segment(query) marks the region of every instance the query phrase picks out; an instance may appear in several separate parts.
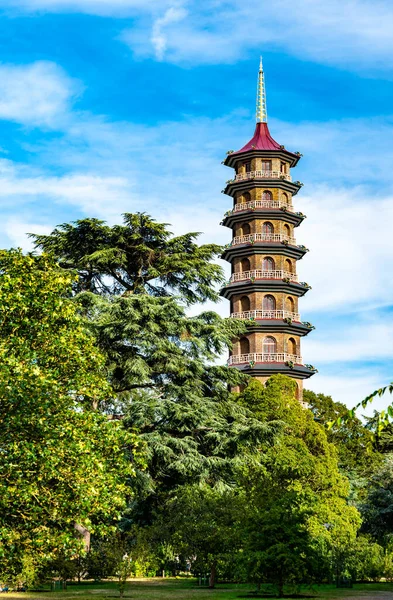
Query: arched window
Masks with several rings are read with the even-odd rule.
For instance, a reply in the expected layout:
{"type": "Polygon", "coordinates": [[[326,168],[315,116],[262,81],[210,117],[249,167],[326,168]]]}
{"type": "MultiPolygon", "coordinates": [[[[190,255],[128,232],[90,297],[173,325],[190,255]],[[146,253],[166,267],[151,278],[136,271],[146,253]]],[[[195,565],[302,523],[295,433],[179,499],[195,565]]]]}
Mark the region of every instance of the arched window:
{"type": "Polygon", "coordinates": [[[243,312],[251,310],[250,309],[250,300],[248,296],[242,296],[240,300],[241,311],[243,312]]]}
{"type": "Polygon", "coordinates": [[[244,337],[240,339],[240,354],[249,354],[250,350],[250,344],[248,338],[244,337]]]}
{"type": "Polygon", "coordinates": [[[286,299],[286,309],[291,312],[295,312],[295,306],[293,298],[288,296],[286,299]]]}
{"type": "Polygon", "coordinates": [[[284,230],[285,236],[286,234],[289,238],[291,235],[291,230],[288,224],[284,224],[284,230]]]}
{"type": "Polygon", "coordinates": [[[263,310],[266,311],[274,311],[276,308],[276,301],[273,295],[265,295],[263,299],[263,310]]]}
{"type": "Polygon", "coordinates": [[[244,198],[242,194],[237,194],[236,198],[235,199],[235,204],[240,204],[244,203],[244,198]]]}
{"type": "Polygon", "coordinates": [[[244,235],[249,235],[251,231],[250,226],[248,223],[243,223],[241,227],[242,233],[244,235]]]}
{"type": "Polygon", "coordinates": [[[262,160],[262,171],[265,172],[270,172],[272,168],[272,162],[268,160],[262,160]]]}
{"type": "Polygon", "coordinates": [[[267,190],[265,190],[264,192],[263,190],[262,199],[264,201],[271,202],[273,197],[271,192],[267,190]]]}
{"type": "Polygon", "coordinates": [[[251,201],[251,196],[249,192],[246,192],[243,194],[244,202],[246,202],[246,203],[251,201]]]}
{"type": "Polygon", "coordinates": [[[286,259],[285,262],[285,266],[286,270],[290,273],[293,273],[293,265],[291,260],[290,259],[286,259]]]}
{"type": "Polygon", "coordinates": [[[286,203],[288,204],[289,200],[287,193],[284,192],[282,195],[282,200],[286,203]]]}
{"type": "Polygon", "coordinates": [[[249,259],[245,258],[243,259],[242,259],[240,264],[241,268],[241,272],[251,271],[250,270],[250,263],[249,259]]]}
{"type": "Polygon", "coordinates": [[[271,271],[275,270],[275,262],[273,258],[269,257],[264,257],[263,262],[263,270],[266,271],[271,271]]]}
{"type": "Polygon", "coordinates": [[[267,234],[269,235],[274,233],[274,227],[271,222],[264,222],[262,228],[262,232],[263,234],[267,234]]]}
{"type": "Polygon", "coordinates": [[[271,336],[266,336],[263,341],[263,353],[266,354],[275,354],[277,351],[277,342],[275,338],[271,336]]]}
{"type": "Polygon", "coordinates": [[[297,351],[297,347],[296,342],[294,338],[289,338],[288,341],[287,345],[288,351],[289,354],[296,355],[297,351]]]}

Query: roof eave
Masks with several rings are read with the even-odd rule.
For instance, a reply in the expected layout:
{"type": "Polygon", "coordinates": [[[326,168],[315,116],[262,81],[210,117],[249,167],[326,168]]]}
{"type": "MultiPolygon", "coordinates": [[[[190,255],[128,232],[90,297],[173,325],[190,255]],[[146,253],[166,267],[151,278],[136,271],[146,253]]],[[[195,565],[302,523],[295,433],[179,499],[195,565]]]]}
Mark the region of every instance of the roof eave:
{"type": "Polygon", "coordinates": [[[268,157],[266,156],[284,158],[290,161],[290,166],[295,167],[301,158],[300,154],[293,153],[289,151],[284,148],[281,149],[273,150],[264,150],[254,149],[242,152],[232,152],[228,154],[223,162],[224,165],[233,168],[238,160],[242,159],[245,160],[248,158],[257,157],[268,157]]]}

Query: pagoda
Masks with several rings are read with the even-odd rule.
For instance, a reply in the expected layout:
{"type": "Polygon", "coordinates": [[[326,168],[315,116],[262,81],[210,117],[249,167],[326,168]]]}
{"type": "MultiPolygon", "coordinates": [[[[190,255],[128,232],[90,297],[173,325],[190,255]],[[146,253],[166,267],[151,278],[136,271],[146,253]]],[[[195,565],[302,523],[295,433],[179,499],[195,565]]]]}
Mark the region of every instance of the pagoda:
{"type": "Polygon", "coordinates": [[[314,327],[309,323],[301,320],[299,312],[299,298],[306,294],[310,287],[307,283],[298,281],[297,263],[308,251],[305,246],[297,244],[294,231],[306,217],[300,212],[296,212],[293,205],[293,199],[302,186],[301,182],[292,180],[291,169],[297,165],[301,155],[289,151],[273,139],[268,129],[264,75],[261,59],[258,77],[256,117],[256,128],[252,139],[238,151],[229,151],[223,164],[235,170],[233,179],[228,181],[223,192],[233,198],[233,208],[225,214],[222,224],[233,230],[232,241],[226,247],[222,257],[231,264],[231,278],[221,290],[221,295],[229,300],[231,317],[247,321],[247,332],[239,339],[235,340],[228,364],[265,382],[272,374],[282,373],[295,379],[298,387],[298,398],[302,400],[303,380],[313,375],[316,370],[313,366],[304,364],[301,355],[301,338],[309,333],[314,327]]]}

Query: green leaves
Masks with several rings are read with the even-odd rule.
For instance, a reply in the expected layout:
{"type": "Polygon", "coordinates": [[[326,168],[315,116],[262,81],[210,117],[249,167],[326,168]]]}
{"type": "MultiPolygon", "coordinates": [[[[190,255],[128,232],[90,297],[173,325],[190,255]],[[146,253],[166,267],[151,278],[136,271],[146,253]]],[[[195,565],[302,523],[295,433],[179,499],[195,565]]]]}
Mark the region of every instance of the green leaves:
{"type": "Polygon", "coordinates": [[[124,224],[110,227],[102,221],[95,219],[84,219],[71,224],[64,224],[55,229],[50,235],[31,235],[35,241],[35,246],[53,254],[63,268],[78,271],[79,279],[75,286],[75,291],[90,291],[97,294],[147,294],[158,297],[180,294],[187,304],[209,300],[217,300],[218,296],[213,285],[222,283],[224,279],[221,267],[209,261],[221,255],[222,247],[212,244],[199,246],[195,243],[198,233],[190,233],[174,238],[165,225],[158,222],[143,213],[125,213],[124,224]]]}
{"type": "Polygon", "coordinates": [[[111,391],[105,377],[104,360],[95,345],[93,336],[87,332],[75,304],[69,297],[72,277],[52,264],[46,255],[38,257],[24,256],[18,251],[0,251],[0,550],[0,572],[10,572],[22,566],[25,556],[30,555],[37,570],[61,551],[73,557],[81,548],[74,532],[74,524],[78,522],[98,534],[106,532],[119,518],[130,491],[128,479],[134,476],[139,450],[135,435],[125,432],[117,422],[111,422],[94,408],[110,397],[111,391]],[[134,465],[129,459],[132,452],[134,465]]]}

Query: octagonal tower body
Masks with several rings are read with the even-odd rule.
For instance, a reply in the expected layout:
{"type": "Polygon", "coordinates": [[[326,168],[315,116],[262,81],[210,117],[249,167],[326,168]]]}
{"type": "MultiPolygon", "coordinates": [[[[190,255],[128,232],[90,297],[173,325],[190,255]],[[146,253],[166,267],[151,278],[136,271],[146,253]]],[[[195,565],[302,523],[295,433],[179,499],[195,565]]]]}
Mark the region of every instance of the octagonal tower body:
{"type": "Polygon", "coordinates": [[[299,299],[311,288],[308,284],[300,281],[297,272],[297,261],[303,258],[308,249],[297,243],[297,229],[306,216],[294,209],[294,198],[303,184],[292,179],[291,169],[296,166],[301,154],[290,152],[272,138],[267,124],[264,76],[261,62],[258,77],[257,108],[257,123],[253,138],[239,151],[228,153],[224,164],[234,169],[234,177],[227,182],[224,193],[233,198],[233,208],[226,213],[222,224],[232,229],[232,241],[227,246],[222,257],[231,264],[231,278],[221,290],[221,295],[230,300],[231,317],[247,320],[248,332],[235,342],[228,362],[229,366],[240,369],[264,382],[273,374],[282,373],[295,379],[298,387],[298,398],[302,398],[303,380],[313,375],[316,368],[303,363],[301,352],[301,338],[309,333],[314,327],[300,318],[299,299]]]}

